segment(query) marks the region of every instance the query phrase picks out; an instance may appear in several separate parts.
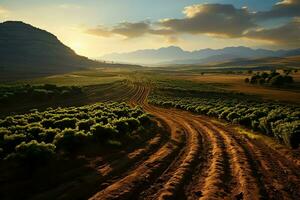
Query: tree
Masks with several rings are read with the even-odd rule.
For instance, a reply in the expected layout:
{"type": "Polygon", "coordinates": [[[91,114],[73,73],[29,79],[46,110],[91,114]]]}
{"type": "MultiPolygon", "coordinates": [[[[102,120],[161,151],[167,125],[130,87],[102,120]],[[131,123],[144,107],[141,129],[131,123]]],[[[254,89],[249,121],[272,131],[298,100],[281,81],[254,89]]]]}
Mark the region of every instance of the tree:
{"type": "Polygon", "coordinates": [[[274,76],[270,81],[270,84],[273,86],[279,86],[283,85],[284,81],[282,76],[280,75],[276,75],[278,76],[274,76]]]}
{"type": "Polygon", "coordinates": [[[269,74],[265,72],[264,71],[261,75],[262,78],[264,79],[268,78],[269,74]]]}
{"type": "Polygon", "coordinates": [[[259,84],[262,85],[265,83],[265,79],[261,78],[260,80],[259,78],[259,84]]]}

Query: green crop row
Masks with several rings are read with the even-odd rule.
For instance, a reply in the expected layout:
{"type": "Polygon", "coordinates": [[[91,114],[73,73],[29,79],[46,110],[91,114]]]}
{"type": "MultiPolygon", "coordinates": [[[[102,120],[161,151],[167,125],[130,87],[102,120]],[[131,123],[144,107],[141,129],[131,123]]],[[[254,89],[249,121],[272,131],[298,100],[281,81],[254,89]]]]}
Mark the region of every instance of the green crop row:
{"type": "Polygon", "coordinates": [[[56,99],[74,96],[77,95],[82,94],[82,91],[80,87],[74,86],[58,86],[50,84],[46,84],[44,85],[33,86],[29,85],[5,86],[1,86],[0,89],[0,105],[3,104],[9,104],[26,100],[35,101],[43,100],[56,99]]]}
{"type": "Polygon", "coordinates": [[[165,107],[173,107],[225,120],[233,123],[242,125],[270,136],[274,137],[281,142],[294,148],[298,148],[300,141],[300,106],[283,104],[275,102],[268,102],[257,99],[247,95],[217,92],[211,91],[209,92],[191,93],[180,90],[181,91],[173,92],[158,91],[152,94],[149,99],[149,102],[153,104],[165,107]]]}
{"type": "Polygon", "coordinates": [[[50,108],[44,112],[33,111],[28,114],[9,116],[0,120],[0,159],[8,160],[12,159],[25,160],[30,163],[40,162],[48,159],[49,157],[57,155],[76,152],[81,148],[92,144],[97,145],[108,144],[110,140],[121,145],[122,140],[126,140],[139,134],[146,127],[151,124],[148,115],[139,107],[132,108],[124,103],[100,103],[96,104],[78,107],[60,108],[54,109],[50,108]]]}

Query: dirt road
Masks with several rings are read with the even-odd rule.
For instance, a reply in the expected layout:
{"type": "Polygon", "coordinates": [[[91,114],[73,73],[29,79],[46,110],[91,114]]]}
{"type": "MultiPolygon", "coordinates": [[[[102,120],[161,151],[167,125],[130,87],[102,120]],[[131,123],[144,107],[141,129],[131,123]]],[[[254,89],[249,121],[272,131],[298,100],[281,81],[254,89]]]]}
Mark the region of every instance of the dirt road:
{"type": "MultiPolygon", "coordinates": [[[[135,85],[131,91],[132,97],[130,101],[131,105],[141,105],[148,112],[157,118],[160,125],[168,131],[168,135],[157,135],[152,140],[162,142],[149,150],[137,151],[132,155],[137,157],[135,164],[112,179],[106,184],[99,187],[99,191],[89,199],[93,200],[118,199],[184,199],[245,199],[249,200],[262,199],[300,199],[300,170],[299,157],[287,148],[276,149],[261,140],[252,139],[235,131],[232,127],[224,125],[206,117],[200,116],[181,110],[161,108],[147,104],[147,97],[150,91],[148,86],[135,85]]],[[[103,169],[103,173],[108,173],[110,169],[103,169]]]]}

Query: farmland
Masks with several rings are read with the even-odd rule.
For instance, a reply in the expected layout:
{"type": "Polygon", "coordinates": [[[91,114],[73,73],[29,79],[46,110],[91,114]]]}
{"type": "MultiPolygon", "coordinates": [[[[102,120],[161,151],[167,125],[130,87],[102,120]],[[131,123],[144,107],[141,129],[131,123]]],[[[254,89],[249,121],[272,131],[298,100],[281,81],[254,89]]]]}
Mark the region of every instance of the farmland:
{"type": "MultiPolygon", "coordinates": [[[[244,93],[232,91],[231,86],[244,84],[244,77],[236,78],[233,83],[230,75],[217,73],[213,76],[229,77],[221,80],[217,78],[202,82],[206,78],[213,75],[189,74],[161,74],[140,71],[118,71],[120,79],[108,83],[104,80],[114,73],[101,71],[102,75],[93,80],[96,75],[92,72],[77,72],[70,82],[56,77],[49,82],[47,78],[29,80],[32,87],[43,87],[50,83],[62,87],[72,87],[73,83],[80,88],[80,94],[66,98],[54,98],[50,101],[28,106],[20,106],[17,115],[15,108],[8,106],[6,114],[1,118],[2,151],[1,170],[8,170],[9,174],[0,178],[7,183],[1,190],[5,200],[15,190],[24,191],[16,194],[15,198],[45,199],[203,199],[296,199],[300,198],[299,149],[299,105],[294,100],[287,103],[273,96],[268,98],[246,91],[244,93]],[[50,179],[50,184],[45,184],[40,177],[50,179]],[[24,168],[19,168],[25,163],[33,164],[24,168]],[[39,162],[27,162],[26,159],[33,159],[39,162]],[[85,80],[80,78],[85,75],[85,80]]],[[[290,94],[296,91],[281,89],[290,94]]],[[[264,87],[268,91],[277,89],[264,87]]],[[[67,74],[60,77],[71,76],[67,74]]]]}

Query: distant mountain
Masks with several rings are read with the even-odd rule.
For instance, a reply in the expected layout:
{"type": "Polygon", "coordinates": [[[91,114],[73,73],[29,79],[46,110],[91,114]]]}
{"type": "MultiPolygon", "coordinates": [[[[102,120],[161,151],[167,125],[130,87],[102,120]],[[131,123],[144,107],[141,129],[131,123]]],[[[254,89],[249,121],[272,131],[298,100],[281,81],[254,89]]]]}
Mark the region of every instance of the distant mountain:
{"type": "Polygon", "coordinates": [[[107,60],[112,60],[118,62],[136,63],[151,64],[206,64],[214,63],[227,62],[231,60],[242,59],[255,59],[268,57],[272,57],[291,56],[300,55],[300,49],[292,50],[283,50],[275,51],[263,49],[253,49],[246,47],[241,46],[239,47],[228,47],[221,49],[205,49],[193,51],[185,51],[178,47],[174,46],[167,47],[158,49],[148,49],[125,53],[116,53],[105,55],[100,59],[107,60]]]}
{"type": "Polygon", "coordinates": [[[27,75],[32,76],[44,74],[49,74],[65,72],[84,67],[88,67],[97,64],[96,62],[82,56],[77,55],[72,49],[66,46],[58,40],[58,38],[49,32],[36,28],[28,24],[16,21],[8,21],[6,22],[0,23],[0,74],[1,78],[12,74],[23,76],[27,75]]]}
{"type": "Polygon", "coordinates": [[[188,51],[183,51],[181,48],[173,46],[169,46],[171,47],[166,47],[158,49],[152,49],[138,50],[133,52],[125,53],[116,53],[108,54],[102,57],[101,58],[101,59],[106,60],[111,60],[117,62],[140,63],[138,64],[153,63],[166,62],[174,59],[174,58],[178,59],[182,59],[193,58],[188,51]]]}

